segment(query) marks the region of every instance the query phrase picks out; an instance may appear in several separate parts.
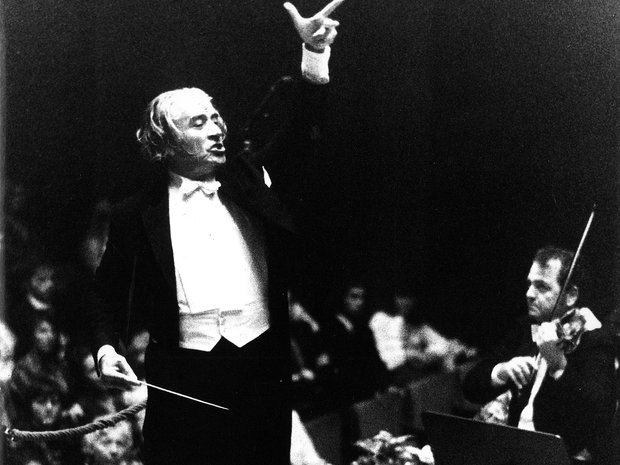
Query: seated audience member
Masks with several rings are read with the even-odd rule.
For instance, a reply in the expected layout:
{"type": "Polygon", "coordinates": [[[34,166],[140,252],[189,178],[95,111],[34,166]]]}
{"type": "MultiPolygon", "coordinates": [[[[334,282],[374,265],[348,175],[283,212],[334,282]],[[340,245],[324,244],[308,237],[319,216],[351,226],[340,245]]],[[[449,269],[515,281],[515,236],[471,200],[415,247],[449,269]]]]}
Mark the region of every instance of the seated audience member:
{"type": "Polygon", "coordinates": [[[444,371],[453,371],[457,363],[473,357],[477,354],[477,350],[466,345],[458,339],[450,339],[441,334],[424,320],[418,307],[418,302],[416,298],[404,291],[394,296],[394,305],[398,312],[404,316],[404,342],[407,364],[414,369],[424,369],[435,366],[444,371]]]}
{"type": "Polygon", "coordinates": [[[15,358],[18,359],[27,353],[33,346],[33,329],[35,321],[39,316],[46,316],[49,318],[56,318],[56,310],[54,304],[54,300],[57,288],[55,269],[51,264],[44,263],[35,268],[26,284],[26,293],[24,299],[12,307],[8,309],[7,316],[7,322],[17,338],[17,344],[15,350],[15,358]]]}
{"type": "Polygon", "coordinates": [[[368,313],[366,309],[366,289],[363,284],[353,283],[345,288],[340,304],[326,332],[329,340],[329,352],[333,357],[333,361],[338,380],[340,401],[346,405],[361,400],[371,397],[376,393],[388,387],[389,381],[387,369],[381,360],[376,348],[373,334],[368,325],[368,313]]]}
{"type": "Polygon", "coordinates": [[[67,383],[68,367],[66,362],[63,357],[64,353],[63,340],[55,324],[55,320],[47,314],[36,315],[33,323],[31,340],[32,342],[32,347],[25,355],[17,360],[15,369],[26,370],[43,374],[52,378],[62,379],[63,383],[67,383]]]}
{"type": "Polygon", "coordinates": [[[394,294],[394,305],[387,305],[386,308],[377,310],[370,318],[369,325],[373,333],[376,345],[379,355],[389,371],[393,372],[406,364],[406,357],[404,339],[406,322],[405,317],[406,313],[402,310],[402,306],[397,305],[401,302],[399,295],[394,294]]]}
{"type": "MultiPolygon", "coordinates": [[[[64,414],[68,396],[68,383],[60,371],[52,373],[48,370],[42,371],[35,365],[26,363],[22,361],[16,365],[12,376],[8,384],[8,405],[10,427],[28,431],[52,431],[71,426],[68,422],[64,414]]],[[[16,465],[36,463],[43,465],[72,465],[80,462],[78,442],[71,440],[57,441],[21,441],[8,443],[8,462],[16,465]]]]}
{"type": "Polygon", "coordinates": [[[293,381],[303,380],[312,381],[316,378],[315,369],[315,360],[320,350],[319,333],[321,328],[316,320],[309,314],[301,303],[289,293],[289,321],[291,333],[291,343],[293,355],[293,381]]]}
{"type": "Polygon", "coordinates": [[[324,334],[321,326],[306,310],[302,304],[289,293],[289,318],[291,333],[291,340],[293,395],[293,405],[304,418],[305,414],[315,415],[334,406],[330,395],[333,390],[334,376],[334,368],[332,364],[332,358],[328,352],[324,334]]]}
{"type": "MultiPolygon", "coordinates": [[[[505,399],[508,405],[506,422],[512,426],[560,435],[564,440],[571,455],[577,459],[599,464],[606,463],[606,454],[610,449],[608,441],[615,404],[614,391],[614,349],[610,335],[590,310],[578,307],[578,299],[587,288],[586,276],[579,261],[564,294],[560,295],[566,280],[574,254],[567,250],[547,246],[537,252],[527,278],[527,299],[528,319],[515,326],[514,334],[508,336],[492,355],[481,361],[469,372],[464,381],[464,393],[470,400],[481,403],[488,402],[497,397],[505,399]],[[570,316],[577,311],[577,317],[570,320],[583,322],[585,330],[575,348],[559,337],[557,319],[570,316]]],[[[497,415],[490,412],[491,421],[496,421],[497,415]]],[[[571,323],[562,324],[565,330],[571,323]]]]}
{"type": "Polygon", "coordinates": [[[419,301],[410,293],[403,290],[396,290],[393,295],[392,306],[385,310],[379,310],[371,318],[369,324],[373,332],[379,354],[389,371],[395,384],[401,385],[435,370],[450,371],[454,370],[458,360],[463,360],[475,355],[476,351],[466,346],[456,339],[449,339],[443,336],[424,320],[417,306],[419,301]]]}
{"type": "Polygon", "coordinates": [[[118,423],[110,427],[85,435],[82,440],[82,452],[85,458],[85,465],[141,465],[138,455],[139,440],[136,427],[132,422],[125,420],[118,423]]]}

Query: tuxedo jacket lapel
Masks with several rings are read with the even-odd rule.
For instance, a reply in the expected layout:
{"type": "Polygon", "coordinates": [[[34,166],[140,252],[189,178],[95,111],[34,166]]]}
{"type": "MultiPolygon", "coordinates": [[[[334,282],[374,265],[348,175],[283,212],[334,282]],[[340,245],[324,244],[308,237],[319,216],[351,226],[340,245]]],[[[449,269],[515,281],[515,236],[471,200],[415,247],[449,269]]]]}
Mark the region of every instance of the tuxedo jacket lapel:
{"type": "Polygon", "coordinates": [[[176,289],[176,282],[173,253],[170,231],[169,206],[167,189],[159,188],[151,203],[147,204],[142,213],[142,217],[147,237],[157,261],[161,268],[166,281],[172,289],[176,289]]]}
{"type": "Polygon", "coordinates": [[[237,177],[230,176],[226,173],[218,178],[221,182],[220,192],[229,198],[238,205],[262,219],[283,229],[289,232],[293,232],[295,230],[292,219],[286,208],[272,191],[266,186],[260,182],[256,183],[252,183],[244,182],[237,177]]]}

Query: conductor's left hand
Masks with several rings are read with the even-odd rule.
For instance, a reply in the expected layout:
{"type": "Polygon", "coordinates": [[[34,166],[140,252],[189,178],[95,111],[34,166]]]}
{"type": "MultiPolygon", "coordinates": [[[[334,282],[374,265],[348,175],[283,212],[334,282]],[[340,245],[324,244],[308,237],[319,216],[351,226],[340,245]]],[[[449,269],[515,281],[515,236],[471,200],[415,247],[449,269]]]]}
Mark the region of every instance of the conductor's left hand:
{"type": "Polygon", "coordinates": [[[308,18],[302,17],[294,5],[289,2],[284,3],[284,7],[288,12],[301,39],[311,50],[320,52],[333,43],[337,34],[336,26],[339,26],[339,22],[328,17],[344,0],[333,0],[320,11],[313,16],[308,18]]]}

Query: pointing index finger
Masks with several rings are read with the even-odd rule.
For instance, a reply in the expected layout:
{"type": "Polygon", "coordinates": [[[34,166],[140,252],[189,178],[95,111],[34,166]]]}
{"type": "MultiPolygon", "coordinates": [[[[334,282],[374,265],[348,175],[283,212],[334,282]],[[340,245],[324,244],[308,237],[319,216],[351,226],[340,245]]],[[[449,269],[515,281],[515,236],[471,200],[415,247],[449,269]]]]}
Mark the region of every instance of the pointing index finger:
{"type": "Polygon", "coordinates": [[[337,8],[345,1],[343,0],[333,0],[321,10],[318,15],[325,17],[327,17],[337,8]]]}

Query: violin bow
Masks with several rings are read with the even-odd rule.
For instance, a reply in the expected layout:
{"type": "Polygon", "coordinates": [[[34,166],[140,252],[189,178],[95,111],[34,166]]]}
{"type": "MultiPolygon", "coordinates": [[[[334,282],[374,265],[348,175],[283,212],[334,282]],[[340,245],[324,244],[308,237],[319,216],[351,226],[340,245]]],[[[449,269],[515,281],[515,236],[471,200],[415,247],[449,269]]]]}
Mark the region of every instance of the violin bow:
{"type": "Polygon", "coordinates": [[[596,204],[594,204],[591,211],[589,218],[583,233],[581,239],[570,266],[567,276],[553,308],[550,319],[552,322],[560,303],[564,297],[568,288],[574,269],[581,252],[584,243],[587,236],[595,215],[596,204]]]}

